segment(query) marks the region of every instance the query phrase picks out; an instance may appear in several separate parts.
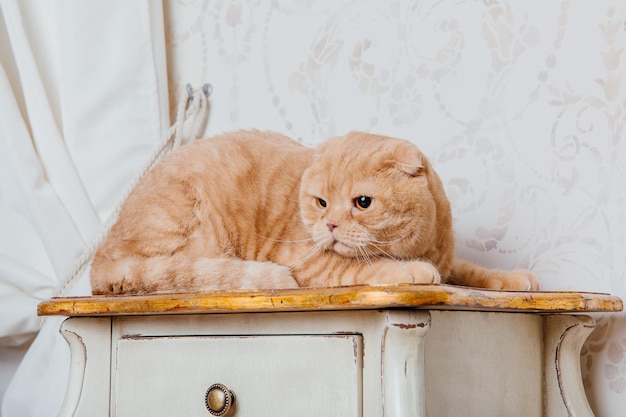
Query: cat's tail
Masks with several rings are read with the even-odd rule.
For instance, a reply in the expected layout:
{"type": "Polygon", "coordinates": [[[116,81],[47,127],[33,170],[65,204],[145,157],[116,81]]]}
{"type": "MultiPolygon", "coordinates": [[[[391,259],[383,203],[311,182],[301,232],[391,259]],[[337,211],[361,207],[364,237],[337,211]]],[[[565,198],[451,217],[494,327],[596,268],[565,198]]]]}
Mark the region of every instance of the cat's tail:
{"type": "Polygon", "coordinates": [[[98,295],[141,294],[164,292],[194,292],[215,290],[297,288],[298,284],[287,267],[269,262],[246,261],[235,258],[192,258],[185,254],[175,254],[171,256],[138,257],[128,256],[113,260],[102,257],[95,257],[91,270],[92,293],[98,295]]]}
{"type": "Polygon", "coordinates": [[[527,291],[540,290],[540,282],[536,276],[530,271],[521,269],[506,271],[495,269],[490,269],[484,268],[460,259],[455,259],[451,273],[446,282],[451,284],[465,286],[500,290],[527,291]]]}

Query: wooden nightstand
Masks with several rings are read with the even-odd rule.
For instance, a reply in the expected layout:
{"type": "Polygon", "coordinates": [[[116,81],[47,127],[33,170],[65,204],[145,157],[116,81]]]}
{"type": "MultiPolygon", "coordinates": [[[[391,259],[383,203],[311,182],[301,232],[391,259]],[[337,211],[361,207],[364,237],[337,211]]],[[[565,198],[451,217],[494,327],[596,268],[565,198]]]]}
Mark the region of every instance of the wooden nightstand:
{"type": "Polygon", "coordinates": [[[133,417],[226,415],[244,417],[282,416],[391,417],[424,416],[592,416],[582,385],[579,356],[582,345],[594,326],[592,318],[578,313],[620,311],[623,307],[621,299],[604,294],[564,292],[502,292],[437,285],[401,285],[324,288],[270,291],[240,291],[142,296],[58,298],[39,304],[39,315],[70,315],[60,329],[71,348],[71,371],[69,385],[60,416],[102,416],[133,417]]]}

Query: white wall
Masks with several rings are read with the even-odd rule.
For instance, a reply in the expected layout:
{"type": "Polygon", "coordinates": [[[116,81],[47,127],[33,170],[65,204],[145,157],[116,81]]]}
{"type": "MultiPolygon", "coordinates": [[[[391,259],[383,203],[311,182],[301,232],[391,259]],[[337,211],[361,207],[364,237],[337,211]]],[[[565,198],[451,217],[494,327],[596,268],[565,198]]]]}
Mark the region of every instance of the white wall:
{"type": "MultiPolygon", "coordinates": [[[[281,131],[309,145],[351,130],[368,130],[412,140],[431,157],[444,182],[452,202],[460,255],[491,267],[528,267],[541,277],[545,289],[599,291],[626,297],[626,4],[622,1],[387,1],[191,1],[170,1],[165,2],[170,94],[178,94],[185,84],[213,83],[212,110],[207,134],[248,127],[281,131]]],[[[593,334],[583,358],[583,370],[591,402],[598,416],[618,416],[626,414],[626,315],[618,318],[599,318],[601,330],[593,334]]]]}

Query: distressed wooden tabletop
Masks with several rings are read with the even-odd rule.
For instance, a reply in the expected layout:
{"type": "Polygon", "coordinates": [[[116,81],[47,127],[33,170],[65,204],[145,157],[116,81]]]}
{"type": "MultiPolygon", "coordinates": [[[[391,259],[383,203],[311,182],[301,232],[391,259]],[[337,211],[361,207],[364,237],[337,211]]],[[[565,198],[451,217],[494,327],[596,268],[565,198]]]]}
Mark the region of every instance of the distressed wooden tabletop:
{"type": "Polygon", "coordinates": [[[42,316],[58,315],[69,316],[109,316],[132,315],[219,313],[298,311],[373,309],[395,308],[519,312],[561,313],[572,312],[614,312],[623,310],[623,301],[619,298],[608,294],[573,292],[519,292],[487,290],[443,285],[425,285],[404,284],[379,286],[353,286],[326,288],[308,288],[281,290],[255,290],[217,291],[202,293],[175,293],[129,296],[100,296],[53,298],[38,305],[38,314],[42,316]]]}

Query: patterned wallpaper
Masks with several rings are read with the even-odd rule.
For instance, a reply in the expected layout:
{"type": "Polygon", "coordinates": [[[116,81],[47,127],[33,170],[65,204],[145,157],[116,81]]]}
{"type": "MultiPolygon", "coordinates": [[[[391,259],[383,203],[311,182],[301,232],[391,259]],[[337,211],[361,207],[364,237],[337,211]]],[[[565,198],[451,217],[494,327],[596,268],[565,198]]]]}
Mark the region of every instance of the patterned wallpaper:
{"type": "MultiPolygon", "coordinates": [[[[366,130],[412,140],[430,157],[443,180],[453,207],[459,255],[487,266],[509,268],[526,266],[541,277],[545,289],[610,292],[626,299],[626,1],[572,1],[435,1],[237,0],[233,1],[169,0],[165,2],[171,104],[175,103],[186,82],[198,86],[209,81],[214,88],[207,135],[242,127],[277,130],[312,146],[331,136],[354,130],[366,130]]],[[[597,416],[623,416],[626,409],[626,314],[615,317],[598,317],[598,327],[586,345],[581,363],[588,395],[597,416]]]]}

